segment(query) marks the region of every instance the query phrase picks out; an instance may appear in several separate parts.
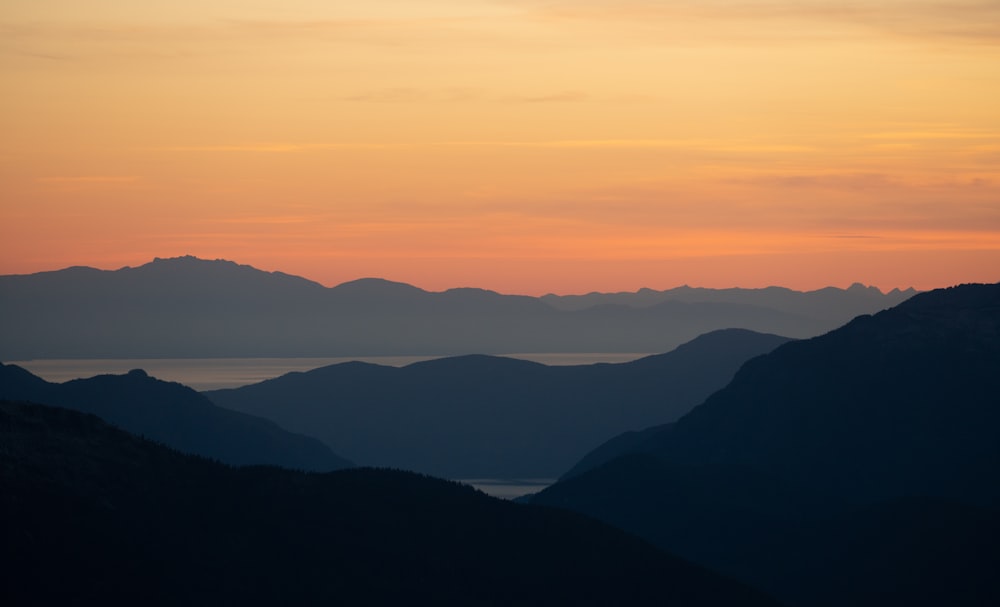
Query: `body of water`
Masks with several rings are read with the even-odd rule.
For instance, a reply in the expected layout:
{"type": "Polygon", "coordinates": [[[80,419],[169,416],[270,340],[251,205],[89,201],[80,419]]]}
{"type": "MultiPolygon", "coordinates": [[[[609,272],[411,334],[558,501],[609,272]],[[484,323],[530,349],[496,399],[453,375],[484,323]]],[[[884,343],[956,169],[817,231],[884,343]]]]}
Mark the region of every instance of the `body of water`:
{"type": "Polygon", "coordinates": [[[539,492],[555,483],[557,479],[503,479],[483,478],[481,479],[457,479],[459,482],[470,485],[491,496],[510,500],[529,494],[539,492]]]}
{"type": "MultiPolygon", "coordinates": [[[[238,387],[266,380],[296,371],[306,371],[329,365],[353,361],[359,361],[397,367],[442,357],[436,356],[378,356],[372,357],[301,358],[217,358],[195,359],[42,359],[6,362],[20,366],[48,381],[61,383],[70,380],[104,374],[122,374],[134,369],[143,369],[151,376],[168,381],[179,382],[197,390],[207,390],[238,387]]],[[[536,354],[509,354],[505,356],[538,362],[549,365],[581,365],[605,362],[612,363],[626,362],[649,355],[645,353],[540,353],[536,354]]]]}

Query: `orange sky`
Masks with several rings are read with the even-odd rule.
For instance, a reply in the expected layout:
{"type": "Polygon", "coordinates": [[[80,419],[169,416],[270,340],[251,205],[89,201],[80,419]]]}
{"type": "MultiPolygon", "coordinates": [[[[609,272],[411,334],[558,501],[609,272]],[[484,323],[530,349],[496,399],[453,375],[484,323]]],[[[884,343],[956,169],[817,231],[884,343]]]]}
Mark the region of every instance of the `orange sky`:
{"type": "Polygon", "coordinates": [[[111,269],[180,254],[229,259],[334,284],[364,276],[380,276],[432,289],[473,286],[530,294],[665,288],[678,285],[815,288],[853,283],[922,288],[1000,279],[1000,3],[994,1],[832,0],[365,0],[170,0],[4,0],[0,19],[0,273],[26,273],[80,264],[111,269]]]}

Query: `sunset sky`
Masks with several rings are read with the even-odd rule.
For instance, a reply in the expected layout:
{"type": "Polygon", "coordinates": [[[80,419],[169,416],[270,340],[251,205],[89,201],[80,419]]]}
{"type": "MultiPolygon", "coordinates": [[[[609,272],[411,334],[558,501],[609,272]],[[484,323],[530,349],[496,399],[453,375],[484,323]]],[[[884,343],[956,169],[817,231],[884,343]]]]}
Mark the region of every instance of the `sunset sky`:
{"type": "Polygon", "coordinates": [[[434,290],[466,285],[527,294],[666,288],[683,284],[712,287],[781,285],[800,289],[863,284],[924,289],[964,282],[1000,281],[1000,1],[842,0],[1,0],[0,5],[0,275],[83,265],[112,269],[182,254],[225,259],[300,275],[331,285],[365,276],[380,276],[434,290]]]}

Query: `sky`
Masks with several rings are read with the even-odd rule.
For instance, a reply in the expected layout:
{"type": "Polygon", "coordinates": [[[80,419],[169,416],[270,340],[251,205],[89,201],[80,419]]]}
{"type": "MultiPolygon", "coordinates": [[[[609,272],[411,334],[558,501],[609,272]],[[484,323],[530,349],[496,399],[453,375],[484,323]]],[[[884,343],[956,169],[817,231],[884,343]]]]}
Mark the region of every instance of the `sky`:
{"type": "Polygon", "coordinates": [[[80,265],[111,269],[187,254],[298,274],[329,285],[371,275],[433,289],[469,286],[533,295],[691,286],[820,288],[861,282],[886,289],[1000,281],[1000,0],[351,0],[1,0],[0,13],[0,274],[20,274],[80,265]]]}

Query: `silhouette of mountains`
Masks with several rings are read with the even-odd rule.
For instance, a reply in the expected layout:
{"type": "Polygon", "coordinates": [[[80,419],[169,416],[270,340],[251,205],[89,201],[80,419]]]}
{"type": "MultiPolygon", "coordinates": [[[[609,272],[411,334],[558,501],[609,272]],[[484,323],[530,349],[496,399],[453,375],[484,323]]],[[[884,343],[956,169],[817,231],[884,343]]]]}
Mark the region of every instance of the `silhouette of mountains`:
{"type": "Polygon", "coordinates": [[[0,598],[9,605],[95,604],[354,605],[730,605],[761,606],[777,604],[756,591],[664,553],[616,529],[572,513],[499,501],[462,485],[398,471],[355,469],[318,475],[266,467],[233,468],[177,452],[110,427],[96,417],[64,409],[4,401],[0,405],[0,523],[5,584],[0,585],[0,598]]]}
{"type": "Polygon", "coordinates": [[[17,366],[0,363],[0,399],[21,400],[64,407],[93,414],[130,432],[147,437],[184,452],[201,455],[234,465],[267,464],[306,470],[327,471],[353,466],[351,462],[336,455],[317,439],[288,432],[271,421],[216,406],[201,394],[183,385],[154,379],[139,369],[124,375],[104,375],[57,384],[48,382],[17,366]]]}
{"type": "Polygon", "coordinates": [[[436,293],[380,279],[361,279],[331,288],[279,272],[268,273],[227,261],[183,257],[157,260],[139,267],[108,271],[77,267],[51,272],[0,277],[0,359],[69,358],[241,357],[490,354],[526,352],[663,352],[712,330],[735,327],[795,337],[809,337],[838,326],[858,313],[878,311],[908,298],[913,291],[882,293],[873,288],[827,289],[803,294],[781,289],[745,290],[674,289],[647,297],[648,293],[533,298],[465,288],[436,293]]]}
{"type": "Polygon", "coordinates": [[[751,305],[805,317],[827,320],[834,323],[842,324],[859,315],[870,313],[901,302],[917,293],[913,288],[902,291],[896,288],[884,295],[879,289],[856,283],[845,290],[829,287],[813,291],[801,292],[781,287],[771,287],[759,289],[744,289],[740,288],[718,289],[697,288],[686,286],[660,291],[645,288],[636,292],[604,293],[592,293],[584,295],[546,295],[540,298],[553,307],[562,310],[581,310],[598,306],[627,306],[639,308],[650,307],[667,302],[733,304],[751,305]]]}
{"type": "Polygon", "coordinates": [[[578,465],[572,477],[545,490],[529,501],[577,510],[641,535],[660,547],[763,588],[793,605],[992,605],[1000,602],[1000,583],[994,573],[1000,562],[1000,349],[1000,284],[960,286],[921,294],[887,311],[857,318],[841,328],[816,338],[788,343],[746,363],[728,385],[674,423],[620,439],[602,448],[622,455],[615,459],[591,453],[591,465],[578,465]]]}
{"type": "Polygon", "coordinates": [[[294,431],[315,435],[354,460],[370,465],[398,467],[451,478],[552,478],[609,434],[674,420],[727,383],[743,362],[787,342],[787,338],[731,328],[704,335],[670,352],[620,364],[552,366],[502,357],[466,356],[427,361],[400,368],[353,362],[283,376],[241,388],[203,392],[217,405],[267,418],[294,431]]]}

